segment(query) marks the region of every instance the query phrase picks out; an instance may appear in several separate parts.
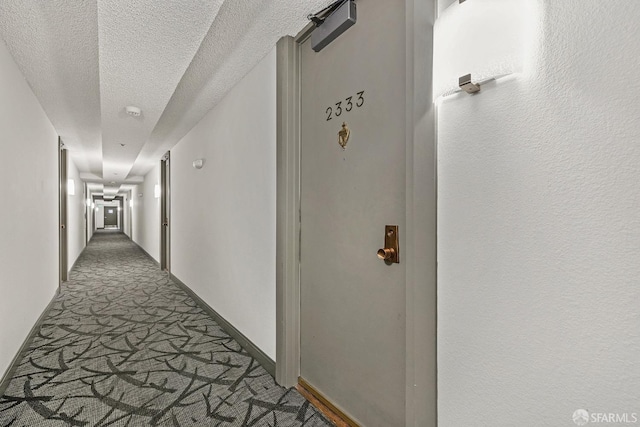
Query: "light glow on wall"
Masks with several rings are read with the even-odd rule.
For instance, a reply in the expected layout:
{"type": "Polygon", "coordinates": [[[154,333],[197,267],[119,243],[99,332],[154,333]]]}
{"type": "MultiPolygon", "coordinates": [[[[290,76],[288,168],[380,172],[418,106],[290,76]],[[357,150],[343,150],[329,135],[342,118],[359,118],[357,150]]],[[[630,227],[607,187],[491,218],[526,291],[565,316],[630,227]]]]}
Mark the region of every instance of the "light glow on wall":
{"type": "Polygon", "coordinates": [[[74,179],[69,178],[67,184],[67,189],[68,195],[73,196],[75,195],[75,184],[74,179]]]}
{"type": "Polygon", "coordinates": [[[536,0],[468,0],[460,4],[457,0],[439,16],[434,25],[434,59],[433,88],[434,100],[460,92],[458,78],[471,73],[472,82],[481,84],[491,80],[522,72],[527,56],[531,54],[532,33],[538,17],[536,0]]]}
{"type": "Polygon", "coordinates": [[[161,189],[159,184],[156,184],[154,188],[154,194],[155,198],[160,198],[161,194],[161,189]]]}

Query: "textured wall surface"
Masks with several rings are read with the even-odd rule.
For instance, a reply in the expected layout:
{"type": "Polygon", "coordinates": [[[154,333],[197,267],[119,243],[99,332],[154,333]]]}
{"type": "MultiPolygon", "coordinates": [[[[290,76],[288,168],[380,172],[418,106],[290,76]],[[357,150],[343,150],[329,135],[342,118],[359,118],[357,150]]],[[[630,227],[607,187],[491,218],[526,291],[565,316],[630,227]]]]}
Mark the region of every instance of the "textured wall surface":
{"type": "Polygon", "coordinates": [[[160,198],[156,198],[154,193],[155,185],[159,185],[160,181],[160,161],[158,160],[158,165],[151,170],[145,177],[143,184],[138,185],[133,189],[134,205],[132,212],[133,241],[139,245],[158,262],[160,261],[160,198]],[[142,193],[142,197],[138,196],[142,193]]]}
{"type": "Polygon", "coordinates": [[[542,1],[540,29],[526,74],[487,86],[477,96],[454,96],[441,103],[438,114],[439,178],[439,299],[438,303],[439,407],[440,426],[570,426],[573,412],[580,408],[595,412],[640,413],[640,261],[640,120],[640,82],[638,76],[640,2],[583,0],[542,1]]]}
{"type": "Polygon", "coordinates": [[[172,216],[172,272],[275,361],[275,209],[276,73],[275,48],[270,53],[211,111],[185,136],[171,152],[172,216]],[[192,162],[199,158],[205,158],[205,166],[199,170],[192,168],[192,162]]]}
{"type": "Polygon", "coordinates": [[[72,267],[85,246],[85,216],[86,205],[85,198],[83,194],[84,188],[84,184],[80,178],[78,169],[73,159],[70,156],[68,164],[68,178],[74,180],[75,190],[75,195],[69,195],[67,204],[68,214],[67,228],[68,232],[68,269],[72,267]]]}
{"type": "Polygon", "coordinates": [[[0,222],[3,226],[0,241],[0,270],[2,274],[0,281],[0,376],[4,373],[32,327],[52,297],[58,285],[58,207],[57,136],[51,123],[18,69],[4,44],[0,41],[0,122],[2,157],[0,197],[3,202],[0,211],[0,222]]]}

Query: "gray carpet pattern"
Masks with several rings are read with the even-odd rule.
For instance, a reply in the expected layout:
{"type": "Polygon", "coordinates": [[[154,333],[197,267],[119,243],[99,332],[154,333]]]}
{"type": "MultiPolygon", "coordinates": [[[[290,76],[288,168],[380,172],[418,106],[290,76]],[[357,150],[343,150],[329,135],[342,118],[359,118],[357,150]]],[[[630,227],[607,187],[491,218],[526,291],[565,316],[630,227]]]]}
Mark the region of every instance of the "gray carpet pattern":
{"type": "Polygon", "coordinates": [[[0,401],[0,427],[77,426],[281,426],[331,426],[295,389],[285,389],[278,386],[270,375],[201,308],[124,235],[116,233],[97,233],[84,251],[53,304],[0,401]]]}

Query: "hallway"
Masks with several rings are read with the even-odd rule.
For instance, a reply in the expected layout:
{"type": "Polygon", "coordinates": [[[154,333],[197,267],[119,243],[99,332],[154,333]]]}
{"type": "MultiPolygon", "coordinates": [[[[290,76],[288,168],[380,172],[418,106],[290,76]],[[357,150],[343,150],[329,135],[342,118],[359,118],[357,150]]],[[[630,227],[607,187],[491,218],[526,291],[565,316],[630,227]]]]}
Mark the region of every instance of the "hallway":
{"type": "Polygon", "coordinates": [[[523,427],[616,424],[640,425],[640,25],[640,0],[201,0],[8,0],[0,2],[0,130],[2,134],[0,272],[0,427],[125,426],[330,426],[334,415],[353,427],[523,427]]]}
{"type": "Polygon", "coordinates": [[[296,391],[279,387],[265,370],[227,334],[141,250],[123,234],[105,231],[96,233],[81,256],[41,324],[40,330],[29,347],[0,402],[0,426],[138,426],[142,425],[175,426],[323,426],[331,425],[296,391]]]}

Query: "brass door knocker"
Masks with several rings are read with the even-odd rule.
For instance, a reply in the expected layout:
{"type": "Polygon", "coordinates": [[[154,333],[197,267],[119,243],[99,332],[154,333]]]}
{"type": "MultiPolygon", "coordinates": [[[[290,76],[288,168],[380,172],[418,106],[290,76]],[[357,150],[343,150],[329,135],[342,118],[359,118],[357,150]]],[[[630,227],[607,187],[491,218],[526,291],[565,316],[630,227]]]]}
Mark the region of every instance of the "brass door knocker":
{"type": "Polygon", "coordinates": [[[343,122],[342,127],[342,128],[338,133],[338,141],[343,150],[345,150],[347,144],[350,136],[350,130],[347,126],[346,122],[343,122]]]}

